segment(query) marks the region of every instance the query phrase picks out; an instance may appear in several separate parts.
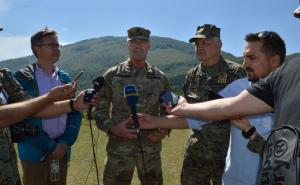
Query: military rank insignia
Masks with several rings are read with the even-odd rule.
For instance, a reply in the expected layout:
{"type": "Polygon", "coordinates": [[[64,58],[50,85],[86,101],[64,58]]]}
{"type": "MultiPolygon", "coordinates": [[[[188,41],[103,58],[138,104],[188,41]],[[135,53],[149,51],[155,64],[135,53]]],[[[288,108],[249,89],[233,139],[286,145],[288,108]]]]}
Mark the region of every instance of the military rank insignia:
{"type": "Polygon", "coordinates": [[[227,81],[227,74],[225,73],[221,73],[220,75],[219,73],[218,79],[218,83],[223,84],[221,83],[226,83],[227,81]]]}

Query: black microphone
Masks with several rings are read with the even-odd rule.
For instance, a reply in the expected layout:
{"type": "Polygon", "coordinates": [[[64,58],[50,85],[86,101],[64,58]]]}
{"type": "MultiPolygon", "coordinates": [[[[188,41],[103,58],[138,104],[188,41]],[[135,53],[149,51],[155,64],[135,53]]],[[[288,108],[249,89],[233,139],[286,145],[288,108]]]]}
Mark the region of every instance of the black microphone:
{"type": "Polygon", "coordinates": [[[138,92],[136,90],[135,86],[130,85],[126,85],[124,88],[124,98],[126,99],[127,105],[129,105],[131,110],[132,118],[134,125],[135,129],[137,130],[137,134],[139,134],[139,125],[136,112],[136,105],[138,102],[138,92]]]}
{"type": "Polygon", "coordinates": [[[95,94],[103,87],[104,83],[104,77],[102,76],[98,76],[100,77],[95,78],[92,82],[94,86],[93,89],[89,89],[85,90],[84,101],[85,103],[89,103],[95,94]]]}
{"type": "MultiPolygon", "coordinates": [[[[97,92],[101,90],[101,89],[104,85],[104,78],[103,76],[99,76],[92,81],[93,85],[93,89],[89,89],[85,90],[85,92],[84,99],[83,99],[85,103],[89,103],[93,97],[97,92]]],[[[92,117],[92,113],[91,115],[93,105],[90,105],[88,111],[88,117],[90,128],[91,138],[92,142],[93,156],[96,170],[96,174],[98,185],[99,185],[98,169],[97,165],[97,161],[96,154],[94,146],[95,146],[94,139],[93,131],[91,123],[92,117]]]]}
{"type": "MultiPolygon", "coordinates": [[[[93,89],[88,89],[83,92],[85,93],[84,96],[83,100],[85,103],[89,103],[95,94],[103,87],[104,83],[104,77],[102,76],[98,76],[100,77],[95,78],[92,82],[94,86],[93,89]]],[[[91,120],[92,118],[92,114],[91,116],[92,107],[93,107],[91,104],[88,110],[88,119],[91,120]]]]}

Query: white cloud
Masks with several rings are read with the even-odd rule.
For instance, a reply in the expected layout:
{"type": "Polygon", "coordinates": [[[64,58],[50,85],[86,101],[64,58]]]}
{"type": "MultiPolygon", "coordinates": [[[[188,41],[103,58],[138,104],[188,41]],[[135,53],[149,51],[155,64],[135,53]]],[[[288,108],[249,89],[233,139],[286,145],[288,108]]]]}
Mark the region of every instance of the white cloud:
{"type": "Polygon", "coordinates": [[[30,44],[30,37],[18,36],[7,36],[5,37],[0,37],[0,61],[7,59],[11,59],[20,57],[27,56],[32,54],[30,44]]]}
{"type": "Polygon", "coordinates": [[[12,7],[13,9],[13,6],[15,3],[26,2],[31,0],[0,0],[0,16],[3,16],[4,15],[11,10],[12,7]]]}

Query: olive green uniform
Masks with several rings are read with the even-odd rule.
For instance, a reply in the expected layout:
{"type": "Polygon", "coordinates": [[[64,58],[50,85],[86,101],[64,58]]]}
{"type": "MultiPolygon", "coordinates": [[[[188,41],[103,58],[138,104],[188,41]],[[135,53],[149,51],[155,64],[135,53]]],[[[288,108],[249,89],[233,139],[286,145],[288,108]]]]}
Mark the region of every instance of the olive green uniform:
{"type": "MultiPolygon", "coordinates": [[[[146,184],[143,169],[139,145],[137,140],[130,140],[121,138],[114,135],[109,132],[110,128],[131,116],[130,108],[126,103],[123,93],[124,86],[129,85],[135,85],[139,95],[139,100],[136,106],[138,112],[150,114],[156,116],[161,115],[162,110],[160,107],[159,97],[161,93],[166,90],[170,90],[170,86],[167,78],[158,68],[151,66],[147,63],[143,69],[136,69],[128,60],[108,70],[104,75],[105,83],[101,97],[100,102],[96,107],[95,113],[95,117],[97,125],[100,129],[106,132],[108,136],[108,140],[106,148],[107,152],[107,156],[103,178],[104,185],[121,185],[130,184],[135,167],[137,167],[139,177],[141,180],[141,184],[146,184]]],[[[161,142],[152,142],[146,137],[157,130],[146,131],[142,129],[141,134],[142,142],[145,158],[148,180],[153,185],[163,184],[161,166],[160,152],[161,150],[161,142]]]]}
{"type": "MultiPolygon", "coordinates": [[[[0,128],[0,185],[20,185],[21,183],[19,174],[17,166],[17,159],[15,150],[10,136],[10,132],[9,128],[0,128]]],[[[12,77],[12,73],[6,69],[2,69],[0,72],[0,85],[1,91],[4,95],[4,96],[8,103],[14,103],[25,99],[25,95],[22,88],[16,80],[12,77]]],[[[4,100],[0,97],[0,105],[4,105],[4,100]]]]}
{"type": "MultiPolygon", "coordinates": [[[[190,136],[186,144],[186,148],[181,175],[181,184],[186,185],[209,185],[211,180],[214,185],[222,185],[222,178],[229,141],[230,133],[230,122],[228,121],[221,121],[215,122],[204,127],[201,131],[193,130],[193,132],[190,136]]],[[[209,94],[210,90],[217,93],[233,81],[240,78],[245,77],[245,72],[241,65],[231,62],[225,61],[221,56],[219,63],[213,67],[213,70],[208,71],[201,64],[190,70],[188,73],[183,87],[184,95],[188,102],[193,103],[202,102],[210,100],[209,94]]]]}

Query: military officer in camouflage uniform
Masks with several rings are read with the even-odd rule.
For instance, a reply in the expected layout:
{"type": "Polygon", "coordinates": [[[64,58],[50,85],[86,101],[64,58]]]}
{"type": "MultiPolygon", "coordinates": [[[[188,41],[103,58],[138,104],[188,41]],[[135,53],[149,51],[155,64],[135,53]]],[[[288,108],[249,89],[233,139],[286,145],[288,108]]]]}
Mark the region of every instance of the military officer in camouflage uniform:
{"type": "MultiPolygon", "coordinates": [[[[210,100],[210,93],[213,92],[217,93],[233,81],[239,78],[245,77],[245,73],[241,65],[226,60],[220,55],[222,43],[220,39],[220,28],[210,24],[206,24],[198,27],[195,36],[188,41],[191,43],[195,43],[195,52],[197,57],[200,61],[199,65],[190,70],[187,74],[183,89],[185,99],[190,103],[196,103],[210,100]]],[[[194,129],[186,144],[186,148],[181,175],[181,185],[210,185],[210,181],[215,185],[222,185],[222,175],[224,171],[225,160],[228,147],[230,130],[230,121],[221,121],[221,123],[215,124],[211,124],[205,127],[200,131],[194,129]]]]}
{"type": "Polygon", "coordinates": [[[127,46],[129,54],[129,58],[122,63],[109,69],[104,75],[105,83],[101,100],[96,107],[95,114],[95,119],[98,127],[108,134],[107,152],[107,156],[103,178],[103,185],[130,185],[132,178],[135,166],[136,167],[141,184],[146,185],[148,180],[149,185],[159,185],[163,184],[160,153],[161,149],[161,140],[165,135],[167,131],[162,129],[158,129],[149,131],[141,130],[142,145],[145,157],[146,169],[147,173],[145,174],[143,168],[140,150],[135,129],[131,129],[127,119],[131,117],[130,107],[126,103],[123,93],[124,86],[129,85],[134,85],[138,91],[139,97],[139,101],[137,105],[137,112],[146,113],[157,116],[162,115],[162,111],[159,100],[159,95],[166,90],[170,90],[170,86],[167,78],[164,73],[157,68],[149,64],[146,60],[147,54],[150,47],[150,40],[149,42],[150,31],[144,28],[138,27],[133,27],[128,30],[127,46]]]}
{"type": "MultiPolygon", "coordinates": [[[[9,128],[0,128],[0,185],[20,185],[21,183],[19,174],[17,166],[17,159],[13,144],[11,141],[9,128]]],[[[12,76],[12,73],[6,69],[2,69],[0,72],[0,86],[1,90],[0,95],[0,105],[4,105],[4,104],[17,102],[22,100],[26,97],[23,91],[22,92],[22,87],[16,82],[12,76]]]]}

